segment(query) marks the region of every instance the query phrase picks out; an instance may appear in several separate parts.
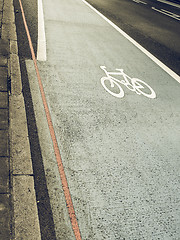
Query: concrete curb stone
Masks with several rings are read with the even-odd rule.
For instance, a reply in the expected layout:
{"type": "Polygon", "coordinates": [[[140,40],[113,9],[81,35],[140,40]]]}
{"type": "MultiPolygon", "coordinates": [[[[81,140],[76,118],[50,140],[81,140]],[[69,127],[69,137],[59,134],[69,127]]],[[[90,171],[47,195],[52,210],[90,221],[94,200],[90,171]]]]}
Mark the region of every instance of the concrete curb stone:
{"type": "Polygon", "coordinates": [[[0,91],[7,91],[7,83],[8,71],[7,67],[0,67],[0,77],[1,75],[0,82],[0,91]]]}
{"type": "Polygon", "coordinates": [[[1,109],[6,108],[8,108],[8,93],[6,92],[0,92],[0,107],[1,109]]]}
{"type": "Polygon", "coordinates": [[[11,234],[9,228],[10,230],[10,207],[9,209],[10,201],[10,194],[0,194],[0,220],[1,218],[0,225],[0,239],[5,240],[11,239],[11,234]]]}
{"type": "Polygon", "coordinates": [[[15,212],[14,210],[15,226],[15,239],[33,240],[37,240],[41,239],[39,234],[39,230],[37,220],[37,208],[35,200],[34,202],[35,197],[34,184],[34,180],[33,176],[21,175],[17,176],[14,176],[13,181],[13,185],[14,191],[13,195],[14,199],[14,206],[15,212]],[[25,205],[26,201],[29,203],[25,205]],[[24,204],[20,204],[20,202],[23,202],[24,204]]]}
{"type": "Polygon", "coordinates": [[[1,37],[1,42],[0,55],[5,56],[7,59],[9,56],[9,41],[5,39],[2,39],[1,37]]]}
{"type": "Polygon", "coordinates": [[[5,23],[6,24],[2,24],[2,31],[1,35],[2,39],[6,39],[17,40],[16,29],[15,24],[5,23]]]}
{"type": "Polygon", "coordinates": [[[15,95],[19,95],[22,94],[22,82],[18,80],[21,79],[21,76],[19,64],[19,58],[17,54],[15,54],[11,53],[10,56],[10,68],[11,84],[11,94],[15,95]]]}
{"type": "Polygon", "coordinates": [[[14,175],[18,175],[17,174],[21,175],[25,174],[29,175],[33,175],[32,165],[31,158],[29,142],[27,125],[25,112],[24,101],[22,94],[21,94],[17,96],[15,95],[11,95],[10,98],[10,132],[11,152],[12,170],[14,175]]]}
{"type": "Polygon", "coordinates": [[[1,145],[0,150],[0,156],[3,157],[8,157],[9,153],[8,140],[8,130],[0,130],[0,141],[1,145]]]}
{"type": "Polygon", "coordinates": [[[0,66],[3,67],[7,67],[7,57],[1,55],[0,60],[0,66]]]}
{"type": "Polygon", "coordinates": [[[4,129],[8,129],[8,116],[9,118],[8,113],[8,109],[1,109],[0,114],[0,123],[1,129],[6,130],[4,129]]]}
{"type": "Polygon", "coordinates": [[[0,167],[1,165],[0,172],[0,193],[8,193],[9,191],[9,159],[6,157],[1,157],[0,160],[0,167]]]}

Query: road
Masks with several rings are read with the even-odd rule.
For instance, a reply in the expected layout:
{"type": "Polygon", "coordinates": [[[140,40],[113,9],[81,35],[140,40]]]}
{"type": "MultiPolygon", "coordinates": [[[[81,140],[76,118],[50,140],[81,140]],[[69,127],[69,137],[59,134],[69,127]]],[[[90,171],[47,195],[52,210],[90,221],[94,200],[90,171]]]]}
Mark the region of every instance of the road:
{"type": "Polygon", "coordinates": [[[180,9],[179,5],[172,2],[161,0],[163,1],[149,0],[142,1],[136,0],[114,0],[110,1],[106,0],[98,0],[96,1],[90,0],[87,1],[91,4],[102,13],[118,26],[139,43],[169,67],[178,74],[180,74],[180,45],[179,41],[180,35],[180,30],[179,26],[180,22],[180,9]]]}
{"type": "MultiPolygon", "coordinates": [[[[55,229],[56,239],[178,239],[180,234],[179,225],[180,218],[179,207],[179,169],[180,151],[179,147],[180,135],[180,100],[179,96],[180,86],[179,77],[136,43],[119,29],[110,24],[84,1],[78,0],[51,1],[43,0],[47,61],[38,61],[38,67],[42,82],[68,185],[76,217],[69,215],[68,210],[71,211],[67,197],[62,173],[60,178],[58,166],[54,152],[53,143],[48,124],[38,84],[36,73],[32,59],[20,48],[21,65],[24,78],[24,89],[31,142],[35,178],[39,178],[42,173],[48,200],[49,216],[53,218],[50,227],[55,229]],[[77,238],[78,231],[75,227],[74,218],[78,223],[81,238],[77,238]]],[[[112,1],[111,8],[106,1],[96,1],[100,9],[106,9],[106,16],[113,21],[108,15],[113,15],[124,21],[122,25],[128,26],[132,33],[131,37],[141,35],[142,42],[137,41],[144,46],[147,39],[152,37],[157,55],[162,59],[161,47],[164,46],[174,57],[169,62],[176,62],[176,56],[179,52],[179,46],[177,28],[179,21],[154,10],[145,4],[140,4],[130,1],[112,1]],[[153,18],[157,23],[156,27],[161,33],[152,30],[153,18]],[[162,25],[169,26],[168,34],[162,25]],[[145,31],[144,38],[141,31],[145,31]],[[141,20],[144,14],[146,19],[141,20]],[[129,23],[134,21],[134,26],[129,23]],[[128,16],[134,16],[133,20],[128,16]]],[[[53,229],[51,233],[46,230],[51,235],[50,239],[55,239],[53,229]]],[[[160,3],[154,2],[155,9],[159,9],[160,3]]],[[[31,35],[38,31],[30,27],[31,35]]],[[[114,21],[121,29],[126,30],[120,24],[114,21]]],[[[38,200],[39,204],[44,200],[42,196],[38,200]]],[[[21,18],[17,16],[17,22],[21,22],[21,18]]],[[[36,35],[33,42],[36,47],[36,35]]],[[[20,39],[19,46],[23,45],[20,39]]],[[[165,9],[165,4],[160,8],[165,9]]]]}

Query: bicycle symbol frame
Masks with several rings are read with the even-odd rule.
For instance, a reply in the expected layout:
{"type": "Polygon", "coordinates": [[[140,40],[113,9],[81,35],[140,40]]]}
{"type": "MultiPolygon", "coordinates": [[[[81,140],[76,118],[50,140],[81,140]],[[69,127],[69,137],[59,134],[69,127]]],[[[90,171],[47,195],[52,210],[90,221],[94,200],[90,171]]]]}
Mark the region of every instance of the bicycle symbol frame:
{"type": "Polygon", "coordinates": [[[106,76],[101,78],[101,83],[107,92],[114,96],[118,98],[123,98],[124,96],[124,91],[121,86],[120,84],[122,84],[127,87],[130,91],[136,92],[136,94],[141,95],[141,94],[149,98],[153,98],[152,99],[156,98],[156,94],[155,92],[148,84],[141,80],[137,78],[132,78],[126,74],[125,74],[123,69],[114,69],[118,72],[109,72],[107,71],[105,66],[100,66],[101,69],[105,72],[106,76]],[[122,76],[123,78],[124,79],[120,80],[112,76],[122,76]],[[118,87],[118,93],[113,92],[115,86],[118,87]],[[108,81],[110,82],[110,86],[108,88],[106,84],[107,80],[108,81]],[[146,88],[149,92],[149,93],[142,91],[146,88]]]}

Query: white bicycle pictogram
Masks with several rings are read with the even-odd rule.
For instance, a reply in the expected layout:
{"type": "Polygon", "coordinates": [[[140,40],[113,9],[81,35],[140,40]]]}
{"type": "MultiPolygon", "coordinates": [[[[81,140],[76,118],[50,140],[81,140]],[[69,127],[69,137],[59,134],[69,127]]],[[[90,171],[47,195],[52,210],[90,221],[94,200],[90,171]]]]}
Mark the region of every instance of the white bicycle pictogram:
{"type": "Polygon", "coordinates": [[[141,80],[137,78],[132,78],[126,74],[125,74],[123,69],[114,69],[118,72],[109,72],[107,71],[105,66],[100,66],[101,69],[105,72],[107,76],[101,78],[101,83],[107,92],[114,96],[119,98],[123,98],[124,96],[124,91],[121,86],[120,84],[122,84],[127,87],[130,91],[136,92],[136,94],[141,95],[141,94],[149,98],[156,98],[156,94],[155,92],[148,84],[141,80]],[[122,76],[123,78],[124,79],[120,80],[112,76],[122,76]],[[118,92],[117,94],[114,90],[116,86],[118,90],[118,92]],[[109,83],[109,87],[108,85],[109,83]]]}

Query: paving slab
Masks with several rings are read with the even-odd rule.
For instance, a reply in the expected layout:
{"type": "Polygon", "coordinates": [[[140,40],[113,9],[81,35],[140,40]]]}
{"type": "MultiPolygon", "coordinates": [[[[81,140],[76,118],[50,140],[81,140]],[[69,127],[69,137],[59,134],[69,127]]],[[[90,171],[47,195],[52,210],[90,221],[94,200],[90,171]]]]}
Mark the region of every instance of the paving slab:
{"type": "Polygon", "coordinates": [[[8,149],[8,131],[6,130],[0,130],[0,156],[4,157],[9,155],[8,152],[9,152],[8,149]]]}
{"type": "Polygon", "coordinates": [[[4,0],[0,0],[0,10],[2,10],[4,0]]]}
{"type": "Polygon", "coordinates": [[[0,67],[7,67],[7,57],[2,55],[0,55],[0,67]]]}
{"type": "Polygon", "coordinates": [[[14,10],[13,3],[12,5],[11,1],[6,1],[8,2],[5,2],[3,10],[3,16],[2,23],[7,24],[7,23],[10,24],[15,23],[14,13],[13,15],[12,13],[14,10]]]}
{"type": "Polygon", "coordinates": [[[0,109],[0,129],[3,130],[8,129],[8,109],[0,109]]]}
{"type": "Polygon", "coordinates": [[[4,39],[0,39],[0,55],[7,56],[9,55],[9,41],[4,39]]]}
{"type": "Polygon", "coordinates": [[[0,170],[0,191],[1,195],[3,193],[9,193],[9,159],[6,157],[0,157],[0,167],[1,165],[0,170]]]}
{"type": "MultiPolygon", "coordinates": [[[[0,27],[2,23],[2,11],[1,11],[0,12],[0,27]]],[[[1,10],[1,8],[0,9],[1,10]]]]}
{"type": "Polygon", "coordinates": [[[8,93],[6,92],[0,92],[0,108],[7,108],[8,106],[8,93]]]}
{"type": "Polygon", "coordinates": [[[10,215],[9,211],[10,207],[9,194],[0,194],[0,239],[3,240],[9,240],[10,238],[10,215]]]}
{"type": "Polygon", "coordinates": [[[1,36],[3,40],[6,39],[17,40],[16,28],[15,24],[12,24],[8,23],[6,24],[2,24],[2,31],[1,36]]]}
{"type": "Polygon", "coordinates": [[[0,67],[0,91],[7,91],[7,83],[8,69],[5,67],[0,67]]]}

